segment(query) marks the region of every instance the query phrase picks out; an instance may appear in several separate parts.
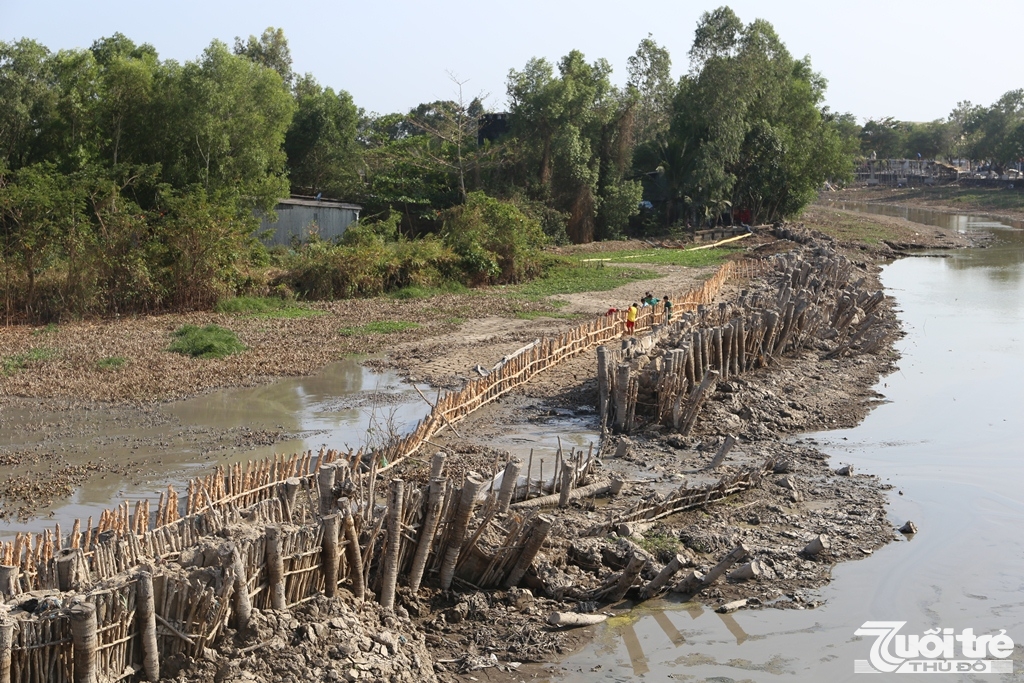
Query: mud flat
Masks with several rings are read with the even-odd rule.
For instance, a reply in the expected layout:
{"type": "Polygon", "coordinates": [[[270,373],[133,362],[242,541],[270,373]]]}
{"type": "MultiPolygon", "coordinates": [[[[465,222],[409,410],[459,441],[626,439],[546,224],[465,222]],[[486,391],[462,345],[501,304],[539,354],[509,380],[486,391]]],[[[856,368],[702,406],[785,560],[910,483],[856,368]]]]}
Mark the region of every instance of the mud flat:
{"type": "MultiPolygon", "coordinates": [[[[812,443],[788,442],[785,437],[805,431],[855,425],[877,398],[869,388],[896,360],[889,344],[899,331],[890,305],[884,299],[875,309],[871,327],[884,335],[868,352],[854,345],[835,355],[843,339],[828,338],[772,356],[770,362],[721,381],[703,398],[699,417],[686,435],[655,421],[631,425],[628,436],[607,438],[596,455],[603,465],[593,474],[622,482],[615,493],[568,499],[553,513],[550,535],[518,587],[477,591],[469,581],[456,585],[456,592],[438,590],[431,577],[417,594],[398,589],[395,610],[397,622],[366,622],[379,635],[382,625],[410,643],[421,633],[433,659],[431,668],[442,681],[480,670],[515,671],[525,662],[539,661],[571,651],[586,635],[549,626],[550,613],[591,615],[623,600],[637,600],[673,586],[717,608],[814,607],[814,590],[828,581],[834,563],[866,556],[898,535],[885,517],[881,482],[854,470],[836,471],[812,443]],[[609,520],[677,501],[681,489],[709,491],[705,502],[649,521],[644,516],[607,527],[609,520]],[[731,451],[723,447],[730,435],[737,439],[731,451]]],[[[277,658],[301,678],[324,676],[327,680],[359,680],[377,675],[353,664],[396,650],[372,638],[343,646],[331,629],[330,618],[347,628],[345,608],[317,604],[285,622],[270,617],[256,639],[222,639],[203,660],[183,663],[178,677],[188,681],[193,671],[218,680],[273,680],[269,656],[243,657],[263,648],[265,639],[294,646],[311,641],[310,634],[325,644],[324,656],[297,653],[285,645],[277,658]]],[[[559,413],[598,428],[597,357],[591,353],[580,355],[459,424],[436,439],[455,471],[500,469],[502,452],[480,436],[559,413]]],[[[765,235],[754,256],[815,247],[792,229],[782,241],[765,235]]],[[[482,511],[474,523],[481,543],[501,547],[501,529],[487,528],[482,511]]],[[[858,260],[858,289],[873,290],[874,265],[858,260]]],[[[424,479],[424,468],[406,465],[400,476],[410,482],[424,479]]],[[[529,514],[515,511],[494,517],[498,527],[529,514]]]]}

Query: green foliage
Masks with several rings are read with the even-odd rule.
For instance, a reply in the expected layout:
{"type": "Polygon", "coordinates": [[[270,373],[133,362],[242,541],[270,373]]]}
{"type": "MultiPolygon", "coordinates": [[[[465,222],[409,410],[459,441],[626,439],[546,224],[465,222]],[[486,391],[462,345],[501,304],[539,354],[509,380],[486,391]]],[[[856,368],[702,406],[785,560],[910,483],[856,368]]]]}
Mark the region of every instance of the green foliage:
{"type": "Polygon", "coordinates": [[[419,328],[419,324],[414,322],[402,321],[376,321],[357,327],[347,327],[339,329],[339,333],[345,336],[350,336],[374,334],[391,334],[415,329],[419,328]]]}
{"type": "Polygon", "coordinates": [[[809,59],[797,60],[791,56],[769,23],[759,19],[745,26],[727,6],[703,15],[691,51],[691,73],[682,80],[674,102],[674,116],[665,141],[640,148],[635,161],[646,171],[656,171],[658,180],[649,188],[666,199],[665,227],[682,218],[694,225],[713,223],[731,208],[750,210],[755,221],[771,221],[795,214],[812,199],[825,180],[846,177],[850,171],[849,144],[821,108],[826,81],[811,70],[809,59]]]}
{"type": "Polygon", "coordinates": [[[461,269],[471,284],[493,283],[504,284],[520,282],[537,274],[540,268],[539,248],[547,241],[539,222],[523,213],[515,204],[494,199],[481,192],[469,193],[466,204],[451,209],[445,217],[444,240],[459,256],[461,269]]]}
{"type": "Polygon", "coordinates": [[[0,376],[10,376],[21,370],[36,364],[50,360],[56,356],[57,352],[54,348],[37,347],[23,353],[4,356],[0,357],[0,376]]]}
{"type": "Polygon", "coordinates": [[[417,240],[398,239],[394,241],[387,241],[369,229],[363,228],[360,236],[351,238],[357,245],[344,244],[334,245],[314,239],[301,247],[289,261],[287,272],[281,280],[300,297],[311,300],[375,296],[409,287],[436,287],[456,278],[458,258],[452,250],[436,238],[428,237],[417,240]]]}
{"type": "Polygon", "coordinates": [[[96,363],[96,368],[101,371],[111,371],[123,368],[128,364],[128,360],[124,357],[120,356],[109,356],[98,360],[96,363]]]}
{"type": "Polygon", "coordinates": [[[562,258],[549,258],[544,265],[544,274],[535,280],[515,287],[511,292],[531,298],[541,298],[553,295],[593,291],[606,291],[634,281],[659,278],[658,273],[640,268],[608,266],[601,262],[582,263],[574,259],[562,258]]]}
{"type": "Polygon", "coordinates": [[[308,74],[296,84],[297,109],[285,140],[291,184],[295,191],[312,195],[323,193],[328,196],[355,199],[362,191],[362,184],[358,171],[362,164],[362,151],[357,143],[358,110],[349,94],[343,91],[336,93],[330,88],[323,88],[308,74]]]}
{"type": "Polygon", "coordinates": [[[220,313],[239,315],[257,318],[300,318],[321,315],[322,311],[315,310],[288,300],[275,297],[256,297],[244,296],[220,300],[213,309],[220,313]]]}
{"type": "Polygon", "coordinates": [[[174,339],[167,350],[173,352],[198,358],[221,358],[247,350],[233,331],[213,324],[200,328],[194,325],[186,324],[177,329],[173,334],[174,339]]]}
{"type": "Polygon", "coordinates": [[[680,552],[683,548],[683,544],[673,535],[665,533],[652,533],[644,536],[637,544],[643,549],[654,556],[660,561],[666,561],[680,552]]]}
{"type": "Polygon", "coordinates": [[[449,294],[455,294],[464,295],[472,292],[460,282],[454,281],[447,281],[432,287],[414,286],[407,286],[394,291],[389,294],[390,298],[401,300],[409,300],[427,298],[438,295],[449,294]]]}

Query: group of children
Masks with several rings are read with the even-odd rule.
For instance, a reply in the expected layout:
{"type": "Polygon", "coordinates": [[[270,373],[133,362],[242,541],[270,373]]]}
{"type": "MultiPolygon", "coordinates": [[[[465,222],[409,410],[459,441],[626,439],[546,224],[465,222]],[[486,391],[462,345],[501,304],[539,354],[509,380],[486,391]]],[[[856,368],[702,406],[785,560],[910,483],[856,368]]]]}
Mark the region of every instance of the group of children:
{"type": "MultiPolygon", "coordinates": [[[[664,323],[670,322],[672,317],[672,303],[668,295],[665,295],[662,300],[655,298],[651,292],[647,292],[641,300],[641,304],[634,303],[627,309],[626,326],[627,334],[633,336],[636,321],[639,315],[639,309],[646,306],[653,306],[663,301],[665,314],[664,323]]],[[[615,309],[610,309],[609,314],[618,311],[615,309]]]]}

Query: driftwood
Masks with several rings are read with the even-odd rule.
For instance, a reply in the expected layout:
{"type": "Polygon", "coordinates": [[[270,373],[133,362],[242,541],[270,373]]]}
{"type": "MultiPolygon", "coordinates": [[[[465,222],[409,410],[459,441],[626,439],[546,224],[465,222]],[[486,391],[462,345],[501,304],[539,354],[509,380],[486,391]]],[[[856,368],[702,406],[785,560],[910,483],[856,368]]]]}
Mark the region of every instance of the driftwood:
{"type": "Polygon", "coordinates": [[[569,627],[577,627],[594,625],[606,621],[609,616],[602,614],[587,614],[568,612],[556,612],[551,613],[546,620],[549,625],[569,627]]]}
{"type": "MultiPolygon", "coordinates": [[[[610,491],[612,486],[612,481],[608,479],[603,479],[586,486],[571,490],[568,496],[568,500],[577,500],[601,495],[610,491]]],[[[535,498],[518,502],[510,506],[514,509],[529,509],[559,505],[562,494],[559,493],[535,498]]]]}
{"type": "Polygon", "coordinates": [[[665,585],[673,578],[676,573],[689,564],[689,559],[677,553],[670,562],[666,564],[656,577],[645,586],[641,592],[641,596],[645,599],[652,597],[662,590],[665,585]]]}
{"type": "Polygon", "coordinates": [[[830,541],[827,536],[823,534],[816,537],[807,544],[802,551],[805,555],[813,557],[826,550],[830,549],[831,545],[830,541]]]}

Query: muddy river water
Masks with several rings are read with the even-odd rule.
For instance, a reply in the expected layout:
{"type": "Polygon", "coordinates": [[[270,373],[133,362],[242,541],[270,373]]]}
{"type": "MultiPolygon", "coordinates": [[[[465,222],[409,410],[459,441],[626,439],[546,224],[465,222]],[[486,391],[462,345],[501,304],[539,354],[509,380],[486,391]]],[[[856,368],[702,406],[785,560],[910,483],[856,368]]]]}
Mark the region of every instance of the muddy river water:
{"type": "MultiPolygon", "coordinates": [[[[815,440],[839,462],[854,464],[859,472],[874,473],[893,486],[888,514],[895,528],[912,519],[920,531],[908,540],[901,537],[869,558],[836,567],[831,584],[817,594],[826,604],[814,610],[760,610],[721,615],[697,606],[667,600],[622,613],[600,630],[595,643],[550,670],[552,681],[833,681],[856,680],[855,660],[868,660],[875,637],[857,637],[854,632],[868,621],[907,622],[898,633],[923,636],[928,629],[947,628],[958,634],[969,628],[975,635],[1004,633],[1015,642],[1013,674],[951,674],[939,680],[1024,680],[1024,407],[1024,229],[981,218],[888,207],[843,207],[906,217],[916,221],[991,233],[995,239],[983,248],[899,260],[883,269],[882,282],[896,299],[907,336],[897,343],[902,355],[897,373],[883,379],[877,388],[887,399],[857,428],[803,436],[815,440]]],[[[957,643],[954,656],[964,659],[957,643]]]]}
{"type": "MultiPolygon", "coordinates": [[[[272,384],[250,388],[222,390],[182,401],[158,405],[141,412],[133,409],[77,410],[41,415],[33,410],[31,422],[16,410],[5,409],[0,434],[0,449],[55,454],[57,463],[77,465],[88,462],[100,465],[100,473],[90,475],[69,499],[60,498],[33,520],[0,522],[0,538],[12,537],[17,531],[39,530],[58,521],[63,524],[77,517],[84,519],[125,500],[156,499],[168,482],[179,486],[191,476],[209,473],[211,466],[329,447],[337,449],[352,448],[408,431],[430,410],[426,402],[394,373],[374,373],[353,357],[333,364],[315,376],[285,379],[272,384]]],[[[40,467],[31,456],[13,474],[40,467]]],[[[53,460],[43,459],[43,468],[53,460]]]]}

